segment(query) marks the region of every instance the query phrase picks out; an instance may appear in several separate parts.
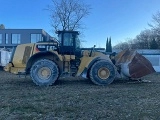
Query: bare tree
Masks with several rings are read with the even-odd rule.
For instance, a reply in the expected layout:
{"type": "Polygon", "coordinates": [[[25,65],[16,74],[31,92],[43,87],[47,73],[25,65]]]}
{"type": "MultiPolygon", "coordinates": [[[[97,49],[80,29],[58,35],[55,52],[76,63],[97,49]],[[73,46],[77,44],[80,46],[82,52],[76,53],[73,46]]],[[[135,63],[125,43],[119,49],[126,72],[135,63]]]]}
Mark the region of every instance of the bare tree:
{"type": "Polygon", "coordinates": [[[125,49],[129,49],[129,44],[126,42],[123,42],[119,43],[112,48],[115,49],[119,49],[124,50],[125,49]]]}
{"type": "Polygon", "coordinates": [[[143,49],[149,49],[150,47],[150,43],[154,36],[153,37],[153,33],[152,30],[146,29],[142,31],[141,31],[139,35],[135,36],[137,37],[135,38],[138,45],[138,48],[143,49]]]}
{"type": "Polygon", "coordinates": [[[89,15],[90,6],[86,4],[85,5],[82,1],[78,0],[52,0],[53,4],[53,5],[48,6],[48,9],[51,13],[51,19],[52,23],[51,23],[55,31],[60,30],[76,30],[82,27],[82,18],[87,17],[85,16],[89,15]]]}
{"type": "MultiPolygon", "coordinates": [[[[146,29],[141,31],[140,34],[137,35],[134,39],[127,42],[130,48],[133,49],[152,49],[150,48],[154,49],[153,48],[155,49],[160,48],[160,11],[159,11],[154,15],[152,17],[152,22],[151,24],[147,24],[152,28],[150,29],[146,29]]],[[[124,43],[121,43],[115,46],[116,47],[122,48],[125,47],[123,48],[127,47],[127,45],[124,41],[124,43]]]]}
{"type": "MultiPolygon", "coordinates": [[[[149,25],[152,28],[155,37],[155,40],[156,40],[159,46],[160,46],[160,11],[158,11],[157,13],[152,16],[152,24],[149,24],[149,25]]],[[[159,47],[160,48],[160,47],[159,47]]]]}
{"type": "Polygon", "coordinates": [[[157,12],[157,13],[152,16],[152,24],[147,24],[155,30],[159,32],[160,32],[160,11],[157,12]]]}

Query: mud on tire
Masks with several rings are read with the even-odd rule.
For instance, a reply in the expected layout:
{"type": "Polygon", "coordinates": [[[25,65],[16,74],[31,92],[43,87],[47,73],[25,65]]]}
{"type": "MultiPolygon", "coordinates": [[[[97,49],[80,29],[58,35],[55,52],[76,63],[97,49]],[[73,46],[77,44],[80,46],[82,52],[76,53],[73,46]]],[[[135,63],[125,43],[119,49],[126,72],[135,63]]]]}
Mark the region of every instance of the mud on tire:
{"type": "Polygon", "coordinates": [[[59,74],[59,70],[56,64],[56,63],[53,62],[53,61],[46,59],[41,59],[39,60],[33,64],[31,68],[30,73],[31,78],[36,85],[43,86],[48,86],[53,84],[58,78],[59,74]]]}
{"type": "Polygon", "coordinates": [[[91,80],[94,84],[101,85],[107,85],[112,83],[115,78],[116,74],[116,72],[113,64],[109,61],[104,60],[100,60],[100,61],[95,62],[92,66],[89,73],[89,76],[91,80]]]}

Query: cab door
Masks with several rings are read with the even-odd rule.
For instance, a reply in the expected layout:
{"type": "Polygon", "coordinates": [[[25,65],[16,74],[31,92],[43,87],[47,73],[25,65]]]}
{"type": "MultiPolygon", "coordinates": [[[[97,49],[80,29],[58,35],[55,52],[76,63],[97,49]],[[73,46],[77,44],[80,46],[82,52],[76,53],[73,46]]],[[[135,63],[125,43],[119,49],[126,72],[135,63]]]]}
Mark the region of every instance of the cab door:
{"type": "Polygon", "coordinates": [[[77,33],[73,32],[63,32],[59,34],[59,40],[61,41],[60,50],[60,54],[67,55],[75,55],[76,47],[76,45],[77,33]]]}

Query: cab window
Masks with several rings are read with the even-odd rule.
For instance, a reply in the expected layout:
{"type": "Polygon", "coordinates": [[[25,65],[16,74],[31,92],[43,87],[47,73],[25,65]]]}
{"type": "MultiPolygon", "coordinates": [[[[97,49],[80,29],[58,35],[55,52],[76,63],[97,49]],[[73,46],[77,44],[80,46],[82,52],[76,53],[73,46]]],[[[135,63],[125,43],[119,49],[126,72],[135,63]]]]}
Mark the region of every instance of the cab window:
{"type": "Polygon", "coordinates": [[[73,42],[74,38],[72,34],[69,33],[65,33],[64,36],[63,45],[66,46],[73,46],[73,42]]]}

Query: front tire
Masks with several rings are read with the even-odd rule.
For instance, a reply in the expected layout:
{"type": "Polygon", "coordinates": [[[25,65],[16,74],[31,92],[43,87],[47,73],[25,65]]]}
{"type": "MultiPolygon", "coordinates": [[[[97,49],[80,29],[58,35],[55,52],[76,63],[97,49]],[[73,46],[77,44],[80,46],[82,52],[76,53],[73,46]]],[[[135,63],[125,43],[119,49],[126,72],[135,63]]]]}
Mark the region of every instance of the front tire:
{"type": "Polygon", "coordinates": [[[58,78],[59,74],[59,70],[56,64],[56,63],[53,62],[53,61],[46,59],[41,59],[39,60],[32,65],[30,73],[31,78],[36,85],[43,86],[48,86],[54,84],[55,82],[58,78]]]}
{"type": "Polygon", "coordinates": [[[105,60],[102,60],[95,62],[92,66],[90,70],[90,73],[89,73],[91,81],[95,84],[98,85],[107,85],[112,83],[116,76],[116,72],[114,66],[111,62],[105,60]]]}

